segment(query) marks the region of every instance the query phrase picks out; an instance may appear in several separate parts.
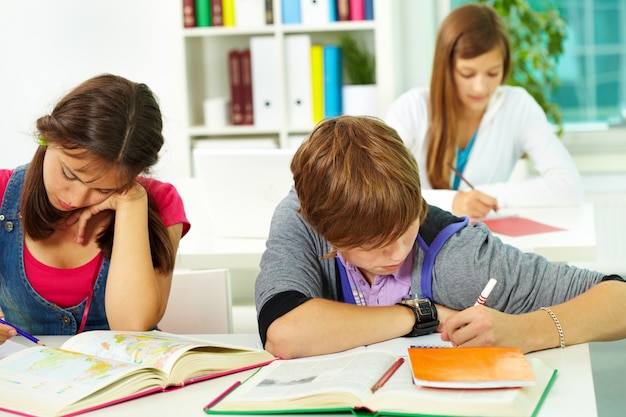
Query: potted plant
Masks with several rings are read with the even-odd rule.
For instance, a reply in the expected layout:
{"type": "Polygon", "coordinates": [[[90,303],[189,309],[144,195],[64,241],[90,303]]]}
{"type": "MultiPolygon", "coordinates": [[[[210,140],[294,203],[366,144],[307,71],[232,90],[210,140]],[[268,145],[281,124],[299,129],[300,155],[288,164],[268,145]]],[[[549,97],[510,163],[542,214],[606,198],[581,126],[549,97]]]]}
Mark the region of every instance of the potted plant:
{"type": "Polygon", "coordinates": [[[348,115],[377,115],[378,111],[377,106],[377,90],[375,78],[375,58],[372,52],[369,51],[365,45],[359,42],[352,36],[346,35],[341,38],[340,43],[343,58],[344,78],[344,84],[342,88],[343,114],[348,115]]]}
{"type": "Polygon", "coordinates": [[[511,47],[511,72],[506,84],[522,86],[532,95],[542,108],[550,120],[557,126],[559,136],[562,132],[562,114],[558,105],[550,100],[550,94],[555,92],[561,83],[557,71],[558,60],[563,53],[563,43],[567,36],[567,23],[561,16],[559,10],[548,1],[534,2],[538,9],[531,9],[528,0],[477,0],[492,6],[499,13],[508,24],[511,47]]]}

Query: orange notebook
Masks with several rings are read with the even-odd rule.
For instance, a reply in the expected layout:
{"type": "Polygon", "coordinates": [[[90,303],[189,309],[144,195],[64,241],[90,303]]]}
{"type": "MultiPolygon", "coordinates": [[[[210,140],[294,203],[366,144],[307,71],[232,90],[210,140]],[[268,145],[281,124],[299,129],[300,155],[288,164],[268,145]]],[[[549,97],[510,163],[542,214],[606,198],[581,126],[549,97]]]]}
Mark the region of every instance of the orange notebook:
{"type": "Polygon", "coordinates": [[[414,384],[428,387],[474,389],[517,387],[535,385],[536,378],[527,359],[519,348],[507,347],[430,348],[426,347],[410,347],[408,352],[414,384]]]}

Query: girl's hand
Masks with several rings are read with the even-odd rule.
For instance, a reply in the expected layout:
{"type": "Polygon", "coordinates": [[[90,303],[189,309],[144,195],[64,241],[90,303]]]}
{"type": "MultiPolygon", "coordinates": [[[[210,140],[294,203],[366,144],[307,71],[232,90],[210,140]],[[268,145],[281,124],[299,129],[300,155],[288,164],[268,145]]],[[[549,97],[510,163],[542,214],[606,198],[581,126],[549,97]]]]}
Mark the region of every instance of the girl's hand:
{"type": "MultiPolygon", "coordinates": [[[[11,338],[17,334],[16,330],[12,327],[7,325],[0,324],[0,344],[2,344],[7,340],[11,338]]],[[[0,308],[0,318],[4,318],[4,314],[0,308]]]]}
{"type": "Polygon", "coordinates": [[[126,207],[135,204],[139,204],[148,205],[148,200],[147,193],[143,186],[136,181],[133,184],[127,191],[115,192],[99,203],[76,211],[69,216],[66,223],[69,226],[78,222],[78,225],[74,239],[77,244],[82,244],[84,241],[86,227],[89,220],[96,215],[107,210],[114,210],[112,211],[122,210],[126,207]]]}
{"type": "Polygon", "coordinates": [[[458,216],[468,216],[471,218],[481,218],[486,217],[491,210],[497,211],[499,209],[497,199],[478,190],[472,190],[465,192],[459,192],[455,195],[452,206],[452,212],[458,216]]]}

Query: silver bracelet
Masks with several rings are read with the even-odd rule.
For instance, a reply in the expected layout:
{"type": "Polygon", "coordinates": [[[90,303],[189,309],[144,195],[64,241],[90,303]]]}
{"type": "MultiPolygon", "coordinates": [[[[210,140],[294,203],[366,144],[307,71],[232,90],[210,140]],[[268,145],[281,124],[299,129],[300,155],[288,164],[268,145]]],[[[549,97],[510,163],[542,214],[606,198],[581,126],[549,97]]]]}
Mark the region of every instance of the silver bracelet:
{"type": "Polygon", "coordinates": [[[553,311],[550,308],[546,307],[540,307],[542,308],[540,309],[545,311],[550,315],[554,322],[557,328],[559,334],[560,342],[560,348],[564,348],[565,346],[564,335],[562,327],[557,317],[553,311]]]}

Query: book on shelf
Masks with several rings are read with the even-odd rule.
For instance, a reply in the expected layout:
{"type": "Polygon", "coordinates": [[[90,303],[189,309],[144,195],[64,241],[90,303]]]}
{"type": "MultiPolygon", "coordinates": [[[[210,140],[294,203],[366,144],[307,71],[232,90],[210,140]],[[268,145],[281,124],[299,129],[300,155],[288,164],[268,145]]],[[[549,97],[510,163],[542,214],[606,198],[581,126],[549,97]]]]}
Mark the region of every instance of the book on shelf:
{"type": "MultiPolygon", "coordinates": [[[[201,27],[206,27],[211,26],[211,7],[210,0],[194,0],[195,4],[195,14],[196,26],[201,27]]],[[[183,0],[188,1],[190,0],[183,0]]]]}
{"type": "Polygon", "coordinates": [[[330,13],[331,5],[330,0],[300,0],[301,23],[306,24],[320,24],[329,23],[331,20],[331,11],[330,13]]]}
{"type": "Polygon", "coordinates": [[[265,24],[270,25],[274,23],[274,17],[273,0],[265,0],[265,24]]]}
{"type": "Polygon", "coordinates": [[[243,112],[242,81],[241,77],[242,73],[241,68],[242,61],[240,52],[237,50],[232,50],[228,52],[228,69],[230,93],[230,120],[232,125],[239,125],[243,124],[243,112]]]}
{"type": "Polygon", "coordinates": [[[153,393],[263,365],[275,359],[268,351],[192,339],[159,331],[137,332],[107,331],[90,331],[71,337],[59,348],[35,346],[21,350],[0,360],[0,391],[1,395],[0,410],[26,415],[48,416],[52,417],[78,414],[153,393]]]}
{"type": "Polygon", "coordinates": [[[364,3],[364,19],[367,20],[374,20],[374,0],[365,0],[364,3]]]}
{"type": "Polygon", "coordinates": [[[241,77],[241,97],[243,117],[242,124],[245,125],[253,125],[254,123],[253,101],[252,92],[252,81],[251,54],[250,49],[244,49],[239,52],[241,77]]]}
{"type": "Polygon", "coordinates": [[[294,34],[285,37],[286,77],[287,99],[288,123],[292,126],[310,126],[313,122],[311,72],[311,36],[307,34],[294,34]]]}
{"type": "Polygon", "coordinates": [[[350,20],[355,21],[360,21],[365,19],[365,7],[364,0],[349,0],[349,12],[350,20]]]}
{"type": "Polygon", "coordinates": [[[300,0],[281,0],[282,16],[282,24],[297,24],[301,23],[301,19],[300,0]]]}
{"type": "Polygon", "coordinates": [[[340,46],[328,44],[323,46],[323,75],[324,97],[324,118],[331,118],[336,117],[342,114],[342,97],[343,77],[342,52],[340,46]]]}
{"type": "Polygon", "coordinates": [[[235,4],[234,1],[236,0],[222,0],[222,16],[223,26],[232,27],[236,26],[235,4]]]}
{"type": "Polygon", "coordinates": [[[235,23],[235,27],[246,28],[262,27],[266,25],[266,0],[234,0],[235,23]]]}
{"type": "Polygon", "coordinates": [[[323,45],[313,45],[311,45],[310,52],[311,56],[310,60],[311,64],[311,81],[312,101],[313,123],[317,123],[324,119],[324,49],[323,45]]]}
{"type": "Polygon", "coordinates": [[[408,348],[408,356],[412,371],[413,382],[418,385],[427,387],[476,389],[493,388],[504,388],[530,386],[536,384],[536,378],[528,360],[520,349],[512,347],[502,347],[490,346],[485,347],[450,348],[414,347],[408,348]]]}
{"type": "Polygon", "coordinates": [[[337,0],[328,0],[329,2],[329,20],[330,22],[334,22],[338,21],[337,8],[337,0]]]}
{"type": "Polygon", "coordinates": [[[486,416],[531,417],[537,413],[555,378],[556,372],[539,359],[531,358],[530,362],[537,380],[534,385],[525,387],[475,390],[421,387],[413,384],[410,365],[406,359],[397,369],[399,356],[391,351],[363,348],[342,353],[287,360],[277,360],[261,368],[248,378],[235,384],[207,404],[204,411],[208,414],[251,414],[335,413],[342,412],[358,415],[362,412],[377,415],[486,416]]]}
{"type": "Polygon", "coordinates": [[[222,0],[207,0],[211,2],[210,3],[211,8],[210,11],[210,16],[211,22],[210,26],[224,26],[223,15],[223,11],[222,0]]]}
{"type": "Polygon", "coordinates": [[[350,19],[350,0],[336,0],[337,16],[337,20],[340,21],[349,21],[350,19]]]}
{"type": "Polygon", "coordinates": [[[183,12],[183,24],[185,28],[191,28],[196,26],[196,11],[195,0],[182,0],[183,12]]]}
{"type": "Polygon", "coordinates": [[[252,95],[254,124],[258,127],[276,127],[279,122],[282,103],[282,97],[279,93],[279,81],[278,76],[279,72],[278,47],[278,43],[277,38],[270,36],[252,36],[250,39],[250,47],[252,75],[252,95]]]}

